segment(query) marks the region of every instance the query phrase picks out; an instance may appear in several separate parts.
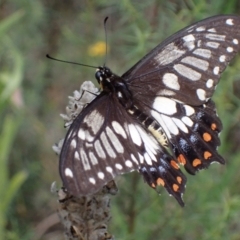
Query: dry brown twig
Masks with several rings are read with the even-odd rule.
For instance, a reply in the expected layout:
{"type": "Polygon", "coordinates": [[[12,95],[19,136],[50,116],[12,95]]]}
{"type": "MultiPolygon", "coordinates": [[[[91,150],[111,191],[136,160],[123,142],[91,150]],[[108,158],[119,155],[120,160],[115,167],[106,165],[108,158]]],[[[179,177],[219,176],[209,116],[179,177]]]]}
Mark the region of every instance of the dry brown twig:
{"type": "Polygon", "coordinates": [[[117,188],[115,182],[111,181],[106,185],[97,193],[93,195],[88,196],[76,197],[70,195],[63,189],[58,190],[59,202],[59,208],[58,208],[60,219],[64,226],[66,239],[71,240],[112,240],[115,238],[108,232],[107,227],[109,222],[111,218],[110,211],[110,195],[108,194],[115,195],[117,192],[117,188]]]}

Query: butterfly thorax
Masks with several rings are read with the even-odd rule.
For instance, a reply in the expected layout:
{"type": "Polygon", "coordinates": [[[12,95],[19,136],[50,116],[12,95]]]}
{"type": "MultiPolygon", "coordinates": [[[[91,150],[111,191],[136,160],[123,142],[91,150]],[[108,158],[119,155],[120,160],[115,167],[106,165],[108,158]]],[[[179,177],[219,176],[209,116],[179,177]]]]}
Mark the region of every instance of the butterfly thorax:
{"type": "Polygon", "coordinates": [[[96,72],[95,76],[100,86],[101,90],[107,94],[111,94],[115,96],[123,106],[126,109],[132,108],[133,104],[132,99],[132,95],[126,83],[123,78],[113,73],[112,73],[110,69],[104,66],[105,67],[99,67],[96,71],[96,72]]]}

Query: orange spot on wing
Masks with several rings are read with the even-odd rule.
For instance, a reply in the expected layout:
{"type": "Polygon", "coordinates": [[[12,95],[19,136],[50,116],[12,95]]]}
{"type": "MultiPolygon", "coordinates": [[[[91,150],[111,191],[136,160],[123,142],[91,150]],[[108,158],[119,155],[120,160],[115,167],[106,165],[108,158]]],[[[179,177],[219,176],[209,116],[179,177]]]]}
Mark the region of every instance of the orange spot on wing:
{"type": "Polygon", "coordinates": [[[183,183],[182,182],[182,178],[179,176],[176,178],[179,184],[183,183]]]}
{"type": "Polygon", "coordinates": [[[201,160],[196,158],[197,159],[194,159],[192,164],[193,166],[194,167],[195,167],[199,165],[201,165],[201,160]]]}
{"type": "Polygon", "coordinates": [[[156,186],[153,182],[151,185],[152,188],[156,188],[156,186]]]}
{"type": "Polygon", "coordinates": [[[214,123],[211,124],[211,129],[215,131],[217,129],[217,125],[214,123]]]}
{"type": "Polygon", "coordinates": [[[184,156],[182,155],[184,154],[180,154],[177,159],[179,163],[185,165],[186,164],[186,160],[184,156]]]}
{"type": "Polygon", "coordinates": [[[157,185],[161,185],[164,186],[165,184],[164,180],[162,178],[158,178],[156,182],[157,182],[157,185]]]}
{"type": "Polygon", "coordinates": [[[203,137],[204,141],[208,142],[211,141],[212,138],[210,134],[206,132],[203,134],[203,137]]]}
{"type": "Polygon", "coordinates": [[[170,164],[172,164],[170,165],[176,169],[179,169],[179,165],[173,160],[171,160],[170,164]]]}
{"type": "Polygon", "coordinates": [[[173,186],[172,187],[175,192],[177,192],[179,190],[179,186],[177,184],[173,184],[173,186]]]}
{"type": "Polygon", "coordinates": [[[212,155],[209,151],[205,151],[204,154],[204,159],[209,159],[212,155]]]}

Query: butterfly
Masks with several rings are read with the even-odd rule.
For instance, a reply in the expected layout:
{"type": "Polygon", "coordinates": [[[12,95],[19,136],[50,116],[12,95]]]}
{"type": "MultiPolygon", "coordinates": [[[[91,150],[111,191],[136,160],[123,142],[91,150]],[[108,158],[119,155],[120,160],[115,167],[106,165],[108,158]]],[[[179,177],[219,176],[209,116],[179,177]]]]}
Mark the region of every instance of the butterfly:
{"type": "Polygon", "coordinates": [[[125,73],[121,76],[116,75],[106,66],[98,67],[95,75],[100,87],[100,94],[83,109],[71,124],[64,141],[60,156],[60,173],[64,186],[68,192],[76,196],[93,194],[108,182],[118,175],[137,170],[152,189],[158,190],[158,186],[162,186],[177,200],[180,205],[185,206],[182,198],[187,180],[179,165],[183,165],[188,173],[194,174],[200,170],[208,168],[211,163],[216,162],[224,164],[224,159],[217,153],[217,148],[220,144],[219,134],[223,128],[215,108],[215,104],[211,99],[223,71],[239,50],[240,42],[240,17],[232,15],[221,15],[205,19],[189,26],[176,33],[157,46],[125,73]]]}

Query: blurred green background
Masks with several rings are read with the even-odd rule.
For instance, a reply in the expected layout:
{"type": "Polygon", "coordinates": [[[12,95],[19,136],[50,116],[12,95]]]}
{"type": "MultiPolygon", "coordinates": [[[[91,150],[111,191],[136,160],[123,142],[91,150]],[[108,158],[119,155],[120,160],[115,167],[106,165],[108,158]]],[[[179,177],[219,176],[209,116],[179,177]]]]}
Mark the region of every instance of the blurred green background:
{"type": "MultiPolygon", "coordinates": [[[[54,180],[61,186],[58,171],[58,159],[50,147],[64,136],[63,120],[58,115],[65,112],[68,96],[86,80],[95,82],[93,69],[51,61],[44,56],[48,53],[58,58],[97,66],[103,64],[105,56],[101,46],[105,41],[103,23],[104,17],[109,16],[107,27],[109,48],[106,64],[116,73],[121,75],[152,48],[173,33],[191,23],[213,15],[231,13],[240,14],[240,0],[175,0],[167,1],[163,0],[133,1],[126,0],[118,1],[100,0],[96,1],[60,0],[0,0],[0,155],[0,239],[14,240],[43,239],[63,239],[62,228],[56,213],[57,205],[57,197],[50,192],[50,185],[54,180]]],[[[170,240],[201,239],[240,239],[240,120],[240,57],[238,56],[225,71],[214,97],[224,128],[221,137],[222,145],[219,150],[226,160],[225,167],[214,163],[209,170],[202,171],[195,176],[187,175],[188,182],[184,198],[186,206],[182,209],[176,201],[163,190],[161,196],[147,186],[138,174],[132,173],[118,178],[119,194],[112,198],[112,219],[109,230],[118,239],[128,240],[133,239],[143,240],[158,239],[170,240]]]]}

